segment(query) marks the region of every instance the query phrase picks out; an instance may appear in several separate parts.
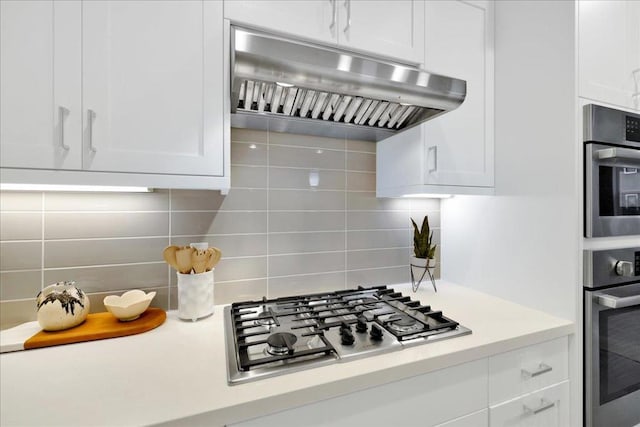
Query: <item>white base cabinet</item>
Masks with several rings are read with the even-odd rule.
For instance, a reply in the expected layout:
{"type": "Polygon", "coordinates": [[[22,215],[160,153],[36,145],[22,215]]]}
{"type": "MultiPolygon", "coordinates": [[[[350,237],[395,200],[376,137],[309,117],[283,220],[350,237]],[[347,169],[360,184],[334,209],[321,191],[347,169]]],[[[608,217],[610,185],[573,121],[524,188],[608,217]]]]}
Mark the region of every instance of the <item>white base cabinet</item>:
{"type": "Polygon", "coordinates": [[[237,427],[264,426],[354,426],[370,426],[495,427],[561,427],[570,425],[568,365],[568,337],[557,339],[530,346],[365,390],[242,422],[232,425],[237,427]]]}
{"type": "Polygon", "coordinates": [[[225,59],[228,43],[221,1],[25,1],[2,1],[2,33],[1,128],[0,136],[2,181],[16,183],[138,185],[150,187],[228,189],[230,184],[230,134],[228,114],[228,72],[225,59]]]}
{"type": "Polygon", "coordinates": [[[426,66],[429,71],[462,79],[467,82],[467,95],[461,106],[454,110],[414,128],[377,143],[377,197],[394,197],[427,193],[464,194],[493,194],[494,179],[493,96],[493,4],[489,2],[467,2],[448,0],[446,1],[425,1],[425,50],[426,66]]]}

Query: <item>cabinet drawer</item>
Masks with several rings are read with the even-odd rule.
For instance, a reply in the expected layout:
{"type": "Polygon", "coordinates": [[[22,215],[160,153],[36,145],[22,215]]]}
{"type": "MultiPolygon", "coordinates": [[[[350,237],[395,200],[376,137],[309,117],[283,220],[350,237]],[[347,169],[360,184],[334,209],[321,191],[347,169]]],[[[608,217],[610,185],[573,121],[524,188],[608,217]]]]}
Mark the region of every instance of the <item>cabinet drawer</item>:
{"type": "Polygon", "coordinates": [[[489,413],[489,427],[561,427],[570,425],[569,396],[569,380],[519,398],[491,407],[489,413]]]}
{"type": "MultiPolygon", "coordinates": [[[[438,425],[446,421],[457,421],[457,417],[481,411],[487,407],[486,391],[487,383],[487,359],[481,359],[376,387],[287,410],[281,412],[234,424],[233,427],[262,427],[267,426],[290,427],[304,425],[308,427],[398,426],[413,425],[425,427],[438,425]]],[[[469,424],[460,424],[461,427],[469,424]]]]}
{"type": "Polygon", "coordinates": [[[449,421],[438,425],[433,427],[484,427],[488,426],[488,409],[483,409],[483,410],[458,418],[449,421]]]}
{"type": "Polygon", "coordinates": [[[566,336],[558,339],[537,344],[494,356],[489,359],[489,404],[494,405],[502,402],[560,382],[568,378],[568,341],[566,336]]]}

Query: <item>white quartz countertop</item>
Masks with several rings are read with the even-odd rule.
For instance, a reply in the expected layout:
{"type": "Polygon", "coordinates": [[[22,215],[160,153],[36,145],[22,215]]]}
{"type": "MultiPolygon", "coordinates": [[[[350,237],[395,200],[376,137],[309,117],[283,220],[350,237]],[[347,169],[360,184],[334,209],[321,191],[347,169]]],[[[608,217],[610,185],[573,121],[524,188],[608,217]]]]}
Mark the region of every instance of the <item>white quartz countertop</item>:
{"type": "MultiPolygon", "coordinates": [[[[395,352],[311,369],[233,386],[227,385],[227,369],[222,306],[217,306],[213,316],[195,323],[178,320],[175,312],[169,312],[165,323],[152,331],[133,336],[10,353],[0,354],[0,424],[4,426],[25,425],[110,425],[148,425],[181,420],[175,424],[200,425],[222,425],[364,389],[574,333],[574,323],[463,287],[439,281],[437,294],[425,283],[414,297],[474,331],[471,335],[415,346],[395,352]]],[[[410,294],[410,285],[393,285],[394,289],[410,294]]]]}

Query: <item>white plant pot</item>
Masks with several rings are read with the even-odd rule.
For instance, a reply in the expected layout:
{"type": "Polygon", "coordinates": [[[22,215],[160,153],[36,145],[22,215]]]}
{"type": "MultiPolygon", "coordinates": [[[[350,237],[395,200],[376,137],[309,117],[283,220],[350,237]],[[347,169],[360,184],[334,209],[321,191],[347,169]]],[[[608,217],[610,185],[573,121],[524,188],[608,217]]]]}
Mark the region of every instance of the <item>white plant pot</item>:
{"type": "Polygon", "coordinates": [[[412,266],[426,268],[424,267],[434,268],[436,265],[436,259],[434,258],[419,258],[411,255],[410,259],[410,263],[412,266]]]}

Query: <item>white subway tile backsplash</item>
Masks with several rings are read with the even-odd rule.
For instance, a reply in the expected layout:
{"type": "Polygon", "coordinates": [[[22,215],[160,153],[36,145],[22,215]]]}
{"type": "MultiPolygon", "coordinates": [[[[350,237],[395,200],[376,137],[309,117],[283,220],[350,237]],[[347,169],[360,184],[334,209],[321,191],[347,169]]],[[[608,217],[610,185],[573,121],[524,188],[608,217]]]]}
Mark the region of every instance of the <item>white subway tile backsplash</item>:
{"type": "Polygon", "coordinates": [[[218,247],[222,252],[222,256],[227,257],[241,257],[267,255],[267,233],[263,234],[238,234],[224,235],[202,236],[178,237],[173,237],[171,241],[173,245],[185,246],[197,242],[207,242],[210,247],[218,247]]]}
{"type": "Polygon", "coordinates": [[[11,272],[0,272],[0,300],[9,300],[35,298],[37,294],[42,289],[42,278],[41,269],[35,270],[11,272]]]}
{"type": "Polygon", "coordinates": [[[51,192],[45,193],[44,202],[44,207],[45,211],[77,211],[81,212],[94,211],[123,211],[127,212],[138,211],[167,211],[169,207],[169,190],[154,190],[153,192],[145,193],[74,193],[60,192],[62,193],[51,192]]]}
{"type": "Polygon", "coordinates": [[[327,210],[345,210],[345,197],[343,191],[323,190],[269,190],[269,210],[273,211],[288,210],[288,211],[294,210],[324,211],[327,210]]]}
{"type": "Polygon", "coordinates": [[[366,230],[389,229],[396,229],[409,228],[411,225],[410,221],[407,217],[407,212],[401,211],[356,211],[356,212],[347,212],[347,225],[349,230],[366,230]]]}
{"type": "Polygon", "coordinates": [[[410,257],[413,251],[412,248],[394,248],[388,249],[381,249],[350,251],[347,252],[347,270],[379,268],[383,266],[408,266],[410,257]]]}
{"type": "Polygon", "coordinates": [[[332,212],[305,211],[301,212],[269,212],[269,233],[301,231],[299,232],[318,231],[336,231],[345,230],[345,215],[344,211],[332,212]]]}
{"type": "Polygon", "coordinates": [[[163,262],[135,264],[108,266],[74,267],[70,268],[44,269],[44,286],[60,281],[75,281],[78,287],[87,293],[102,292],[159,287],[167,284],[168,266],[163,262]]]}
{"type": "Polygon", "coordinates": [[[115,264],[125,264],[163,261],[162,252],[169,242],[168,236],[158,238],[97,239],[56,241],[45,241],[45,251],[44,264],[45,268],[56,268],[82,266],[91,266],[115,264]]]}
{"type": "Polygon", "coordinates": [[[345,268],[345,260],[344,251],[338,252],[283,255],[273,255],[269,256],[269,275],[272,277],[314,273],[320,273],[334,271],[343,271],[345,268]]]}
{"type": "Polygon", "coordinates": [[[345,247],[345,231],[337,231],[335,232],[315,232],[293,233],[270,233],[269,240],[269,254],[289,254],[315,252],[338,251],[344,251],[345,247]]]}
{"type": "Polygon", "coordinates": [[[171,216],[171,231],[173,236],[195,236],[217,234],[232,234],[263,233],[267,232],[267,212],[222,212],[212,211],[210,212],[173,212],[171,216]]]}
{"type": "Polygon", "coordinates": [[[263,166],[267,165],[267,155],[268,147],[266,144],[252,143],[247,143],[231,142],[231,161],[232,165],[254,165],[263,166]]]}
{"type": "Polygon", "coordinates": [[[376,188],[376,177],[375,173],[367,172],[347,172],[347,190],[352,191],[360,191],[375,192],[376,188]]]}
{"type": "Polygon", "coordinates": [[[408,228],[407,229],[389,230],[347,231],[347,250],[383,248],[406,247],[412,246],[412,234],[408,228]]]}
{"type": "Polygon", "coordinates": [[[0,211],[41,211],[43,204],[43,197],[42,193],[28,192],[10,192],[0,192],[0,211]]]}
{"type": "Polygon", "coordinates": [[[304,148],[285,146],[270,146],[269,151],[269,166],[291,167],[321,169],[336,169],[345,170],[345,151],[341,150],[318,149],[312,148],[304,148]]]}
{"type": "Polygon", "coordinates": [[[358,151],[363,152],[376,153],[376,143],[371,141],[351,140],[347,140],[346,150],[351,151],[358,151]]]}
{"type": "Polygon", "coordinates": [[[280,297],[292,295],[296,295],[310,293],[316,293],[344,289],[346,272],[334,272],[332,273],[327,273],[303,275],[297,275],[285,277],[280,277],[270,278],[269,283],[269,297],[280,297]]]}
{"type": "Polygon", "coordinates": [[[348,152],[347,152],[346,154],[347,158],[347,169],[353,171],[361,171],[376,172],[376,158],[375,153],[348,152]]]}
{"type": "Polygon", "coordinates": [[[273,132],[269,132],[269,145],[284,145],[296,147],[307,147],[319,149],[328,149],[344,151],[345,147],[345,139],[339,139],[302,135],[273,132]]]}
{"type": "Polygon", "coordinates": [[[107,213],[95,212],[77,213],[45,212],[44,217],[44,239],[64,239],[130,237],[163,236],[169,235],[169,212],[113,212],[107,213]]]}
{"type": "Polygon", "coordinates": [[[332,170],[304,169],[280,168],[273,167],[269,169],[269,187],[272,189],[300,189],[341,190],[345,190],[345,172],[332,170]]]}
{"type": "Polygon", "coordinates": [[[39,212],[0,212],[0,241],[21,240],[38,240],[42,238],[42,214],[39,212]]]}
{"type": "Polygon", "coordinates": [[[375,198],[375,192],[359,192],[347,191],[347,210],[351,211],[356,210],[399,210],[410,211],[411,207],[411,200],[402,198],[395,199],[387,198],[375,198]]]}
{"type": "Polygon", "coordinates": [[[9,241],[7,242],[0,242],[0,271],[23,270],[40,269],[42,265],[42,241],[34,242],[15,242],[9,241]]]}
{"type": "Polygon", "coordinates": [[[268,171],[267,167],[259,166],[231,166],[231,181],[233,184],[234,188],[267,188],[267,181],[268,171]]]}
{"type": "MultiPolygon", "coordinates": [[[[0,324],[2,328],[35,318],[35,296],[42,286],[61,280],[73,280],[90,295],[93,311],[103,311],[103,296],[137,288],[159,292],[151,305],[177,309],[176,273],[162,261],[162,251],[168,244],[183,245],[203,241],[222,250],[224,256],[214,270],[216,304],[342,289],[359,285],[390,284],[409,281],[408,259],[412,252],[411,216],[419,223],[425,214],[429,214],[436,244],[440,241],[440,200],[380,199],[375,198],[375,143],[285,134],[233,128],[231,150],[232,188],[227,196],[217,191],[159,190],[149,193],[0,193],[0,324]]],[[[436,275],[440,270],[440,249],[438,245],[436,275]]]]}

